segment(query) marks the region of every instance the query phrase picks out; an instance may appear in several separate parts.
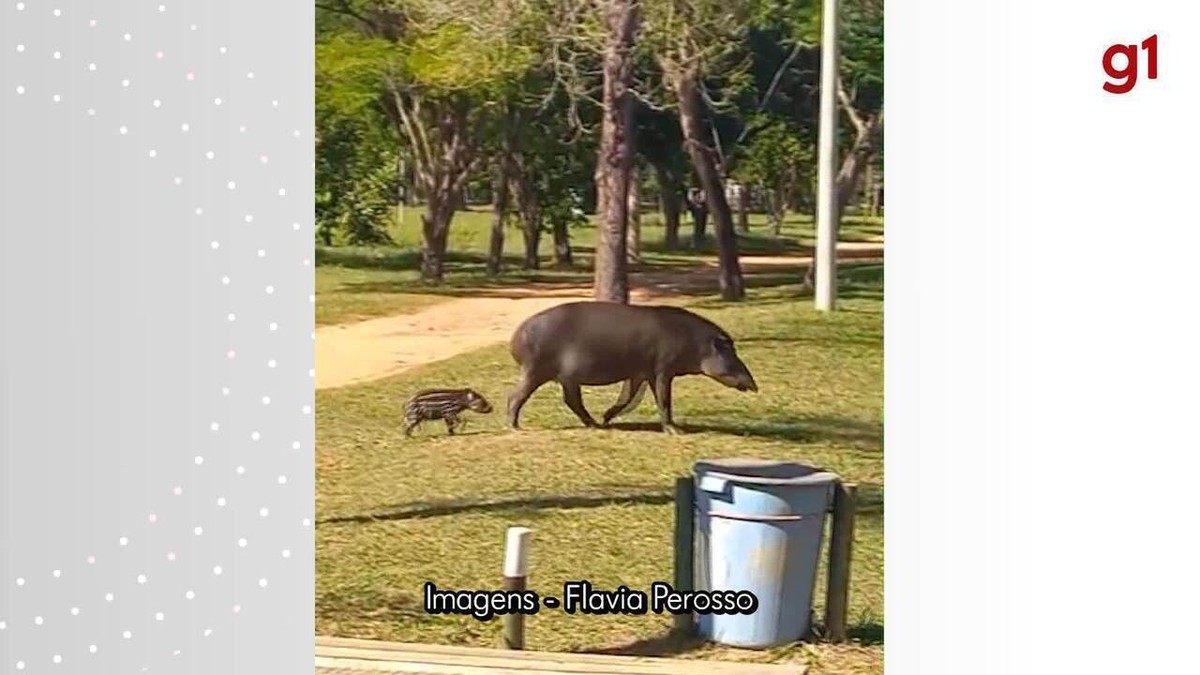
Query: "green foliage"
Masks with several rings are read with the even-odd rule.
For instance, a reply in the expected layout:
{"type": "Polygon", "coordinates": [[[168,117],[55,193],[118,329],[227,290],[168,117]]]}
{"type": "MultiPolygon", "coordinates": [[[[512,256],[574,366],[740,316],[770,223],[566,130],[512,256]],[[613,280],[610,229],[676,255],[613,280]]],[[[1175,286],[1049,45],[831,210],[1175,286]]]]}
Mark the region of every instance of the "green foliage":
{"type": "MultiPolygon", "coordinates": [[[[884,0],[839,0],[839,38],[841,75],[849,88],[863,87],[881,88],[883,80],[884,46],[884,0]]],[[[822,43],[822,24],[823,2],[819,0],[775,0],[764,3],[771,8],[756,25],[785,24],[788,41],[797,42],[817,48],[822,43]]]]}
{"type": "Polygon", "coordinates": [[[384,40],[365,37],[349,31],[325,35],[316,45],[316,65],[315,72],[317,115],[336,116],[349,118],[372,115],[370,108],[376,104],[383,91],[383,78],[398,66],[400,54],[396,47],[384,40]]]}
{"type": "Polygon", "coordinates": [[[489,114],[489,103],[528,69],[532,59],[528,47],[508,41],[501,19],[487,13],[488,3],[472,2],[430,3],[413,0],[402,2],[357,2],[354,11],[361,17],[369,17],[372,25],[332,18],[322,10],[317,43],[317,203],[318,237],[329,243],[369,244],[387,241],[385,225],[397,192],[396,167],[399,153],[406,155],[426,179],[448,168],[436,164],[444,158],[439,145],[446,111],[455,107],[469,110],[467,123],[451,132],[475,142],[468,129],[489,114]],[[419,132],[399,134],[400,105],[405,107],[419,132]],[[417,138],[428,138],[433,142],[419,147],[417,138]]]}
{"type": "Polygon", "coordinates": [[[842,51],[841,72],[846,85],[854,91],[856,108],[866,111],[873,111],[882,107],[884,68],[884,37],[883,4],[881,0],[849,0],[843,11],[841,31],[842,51]]]}
{"type": "Polygon", "coordinates": [[[773,188],[783,179],[801,176],[805,171],[805,167],[812,165],[815,153],[811,144],[803,143],[796,130],[780,119],[771,119],[760,125],[756,125],[759,129],[748,144],[743,149],[734,175],[746,183],[758,184],[773,188]]]}
{"type": "Polygon", "coordinates": [[[533,61],[531,50],[526,45],[513,44],[494,34],[482,33],[461,22],[453,21],[432,29],[429,33],[415,36],[401,46],[405,76],[409,83],[427,95],[462,94],[471,94],[483,101],[494,101],[508,84],[525,73],[533,61]]]}
{"type": "Polygon", "coordinates": [[[515,143],[520,159],[520,166],[531,186],[537,193],[544,229],[550,230],[556,223],[578,226],[588,222],[582,212],[584,189],[592,182],[596,147],[591,137],[585,137],[570,143],[564,140],[568,135],[568,122],[561,114],[561,108],[551,106],[543,110],[525,107],[516,116],[515,143]]]}
{"type": "Polygon", "coordinates": [[[387,242],[386,217],[396,194],[395,170],[397,146],[394,138],[387,131],[387,121],[379,105],[383,73],[394,67],[396,56],[395,48],[384,40],[368,38],[343,30],[330,30],[323,33],[316,46],[316,122],[318,139],[316,149],[316,208],[317,238],[326,243],[370,244],[387,242]]]}
{"type": "Polygon", "coordinates": [[[543,223],[546,231],[550,231],[557,224],[564,224],[569,228],[579,228],[587,225],[589,221],[583,210],[583,200],[581,195],[569,187],[565,189],[560,189],[551,193],[550,200],[542,208],[543,223]]]}
{"type": "Polygon", "coordinates": [[[681,64],[692,61],[703,70],[712,71],[722,58],[735,51],[742,37],[760,10],[761,0],[731,2],[727,0],[661,0],[642,4],[643,18],[642,46],[654,55],[681,64]]]}
{"type": "Polygon", "coordinates": [[[317,237],[324,243],[370,244],[387,243],[386,221],[397,191],[395,141],[386,137],[379,125],[371,126],[358,119],[325,115],[317,118],[320,135],[316,150],[316,210],[317,237]]]}

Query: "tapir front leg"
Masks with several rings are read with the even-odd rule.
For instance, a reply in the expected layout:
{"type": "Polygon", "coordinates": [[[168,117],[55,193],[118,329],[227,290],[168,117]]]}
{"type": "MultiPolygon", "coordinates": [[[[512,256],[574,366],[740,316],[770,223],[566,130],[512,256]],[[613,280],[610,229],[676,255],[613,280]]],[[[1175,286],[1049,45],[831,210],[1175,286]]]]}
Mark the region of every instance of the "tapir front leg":
{"type": "Polygon", "coordinates": [[[672,376],[660,374],[656,378],[654,384],[654,392],[663,431],[670,434],[681,434],[682,430],[675,426],[673,419],[672,406],[672,376]]]}

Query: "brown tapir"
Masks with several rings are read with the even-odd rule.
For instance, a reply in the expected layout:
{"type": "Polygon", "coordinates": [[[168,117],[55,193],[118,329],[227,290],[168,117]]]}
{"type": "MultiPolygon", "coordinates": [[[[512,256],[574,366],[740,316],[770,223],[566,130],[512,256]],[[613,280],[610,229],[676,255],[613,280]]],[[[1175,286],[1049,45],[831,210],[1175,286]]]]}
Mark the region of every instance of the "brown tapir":
{"type": "Polygon", "coordinates": [[[702,374],[737,390],[757,392],[757,383],[737,354],[731,336],[711,321],[684,309],[670,306],[634,306],[608,302],[571,302],[538,312],[517,327],[510,342],[511,354],[521,368],[521,379],[508,397],[507,416],[509,426],[517,430],[522,406],[541,385],[554,380],[562,386],[564,402],[587,427],[598,426],[583,405],[581,386],[599,386],[625,382],[617,402],[604,413],[603,426],[636,406],[648,385],[652,386],[664,432],[679,433],[673,422],[671,398],[672,381],[676,376],[702,374]]]}

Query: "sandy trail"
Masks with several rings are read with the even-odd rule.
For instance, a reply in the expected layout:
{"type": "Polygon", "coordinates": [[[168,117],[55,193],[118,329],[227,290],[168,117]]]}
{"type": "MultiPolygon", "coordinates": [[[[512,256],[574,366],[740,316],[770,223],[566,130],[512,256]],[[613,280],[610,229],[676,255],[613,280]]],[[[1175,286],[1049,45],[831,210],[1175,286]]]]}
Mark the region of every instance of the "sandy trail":
{"type": "MultiPolygon", "coordinates": [[[[591,297],[590,286],[553,286],[483,291],[476,297],[450,299],[414,313],[383,317],[353,323],[319,327],[316,336],[316,389],[334,388],[387,377],[421,365],[446,359],[485,346],[507,341],[516,327],[527,317],[552,306],[591,297]]],[[[631,274],[631,300],[635,302],[662,301],[688,289],[715,287],[717,260],[711,259],[696,267],[631,274]]],[[[807,265],[812,261],[806,257],[747,256],[740,260],[744,270],[807,265]]],[[[877,243],[840,243],[839,259],[882,258],[883,248],[877,243]]]]}

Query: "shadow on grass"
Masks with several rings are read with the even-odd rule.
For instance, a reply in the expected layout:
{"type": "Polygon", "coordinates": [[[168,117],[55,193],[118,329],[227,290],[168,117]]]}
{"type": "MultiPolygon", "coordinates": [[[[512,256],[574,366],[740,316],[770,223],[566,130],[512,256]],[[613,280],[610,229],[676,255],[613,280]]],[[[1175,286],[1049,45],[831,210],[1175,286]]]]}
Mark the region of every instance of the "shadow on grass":
{"type": "MultiPolygon", "coordinates": [[[[814,335],[798,336],[763,335],[742,338],[737,340],[738,346],[751,344],[767,346],[798,347],[804,345],[809,345],[820,348],[836,348],[844,346],[859,345],[881,347],[883,343],[882,333],[865,331],[853,334],[830,330],[826,331],[814,331],[814,335]]],[[[845,310],[853,312],[853,307],[845,310]]]]}
{"type": "Polygon", "coordinates": [[[337,620],[352,616],[357,620],[383,618],[389,621],[412,621],[417,622],[428,619],[429,615],[424,611],[423,602],[420,597],[410,592],[384,588],[372,587],[366,589],[358,588],[342,593],[328,591],[321,593],[316,604],[316,615],[321,618],[337,620]]]}
{"type": "MultiPolygon", "coordinates": [[[[569,267],[552,267],[540,270],[516,270],[490,277],[480,269],[457,270],[451,266],[447,267],[447,278],[440,284],[431,284],[418,279],[405,279],[342,284],[339,292],[354,294],[416,293],[449,297],[495,297],[510,298],[555,295],[589,295],[593,279],[591,269],[577,265],[569,267]]],[[[695,260],[655,265],[642,265],[630,274],[631,287],[643,291],[650,299],[662,297],[701,297],[719,292],[717,267],[696,267],[695,260]]],[[[770,272],[748,266],[744,273],[744,283],[748,289],[766,289],[798,283],[802,276],[797,272],[780,272],[776,266],[770,272]]]]}
{"type": "Polygon", "coordinates": [[[865,646],[884,644],[884,626],[876,621],[865,621],[849,627],[848,634],[849,638],[865,646]]]}
{"type": "MultiPolygon", "coordinates": [[[[349,246],[317,246],[315,262],[319,265],[331,265],[355,269],[372,269],[396,271],[416,271],[420,269],[422,252],[416,248],[349,246]]],[[[693,246],[689,237],[678,246],[668,248],[663,241],[643,240],[640,251],[649,261],[671,265],[695,263],[688,258],[717,256],[716,241],[709,237],[699,248],[693,246]]],[[[739,255],[746,257],[761,255],[791,255],[804,256],[812,254],[812,246],[801,243],[799,239],[752,233],[738,236],[739,255]]],[[[479,252],[446,250],[442,260],[449,270],[456,266],[486,267],[486,255],[479,252]]],[[[572,255],[589,261],[595,254],[595,247],[576,243],[572,248],[572,255]]],[[[504,267],[509,270],[522,268],[524,256],[508,254],[502,260],[504,267]]],[[[548,260],[542,255],[541,259],[544,264],[548,260]]]]}
{"type": "MultiPolygon", "coordinates": [[[[342,284],[338,292],[354,294],[394,294],[413,293],[451,297],[485,296],[515,298],[536,295],[588,295],[593,279],[590,258],[594,251],[591,247],[576,247],[577,260],[574,264],[561,266],[548,262],[538,269],[525,269],[521,256],[505,256],[503,273],[496,275],[486,274],[486,256],[478,253],[447,251],[444,262],[445,276],[441,283],[429,283],[418,276],[421,254],[416,250],[391,248],[387,249],[317,247],[317,264],[352,269],[370,269],[411,273],[408,278],[342,284]]],[[[710,244],[699,249],[681,248],[669,250],[659,242],[646,242],[643,261],[630,266],[630,283],[652,299],[665,296],[686,297],[708,296],[719,292],[719,270],[713,258],[717,252],[710,244]]],[[[739,241],[745,286],[749,289],[774,289],[793,286],[797,297],[812,293],[800,285],[809,263],[799,258],[792,264],[755,262],[755,255],[809,255],[812,247],[801,245],[798,241],[751,234],[739,241]]],[[[840,295],[845,298],[878,298],[882,291],[882,265],[878,263],[878,252],[840,252],[840,295]]]]}
{"type": "Polygon", "coordinates": [[[511,298],[562,295],[579,295],[588,290],[586,283],[590,283],[590,277],[575,280],[568,278],[549,279],[539,275],[516,275],[494,280],[484,277],[475,278],[454,284],[430,285],[419,282],[374,282],[345,284],[339,292],[354,294],[400,294],[411,293],[452,298],[476,298],[480,297],[511,298]]]}
{"type": "MultiPolygon", "coordinates": [[[[864,618],[852,623],[848,621],[847,630],[847,639],[862,646],[884,645],[884,626],[873,618],[864,618]]],[[[809,639],[818,642],[827,641],[826,626],[822,623],[815,623],[811,628],[809,639]]]]}
{"type": "MultiPolygon", "coordinates": [[[[785,235],[776,237],[768,231],[753,231],[748,233],[739,232],[736,234],[738,251],[741,256],[766,255],[810,255],[814,247],[804,244],[800,238],[785,235]]],[[[699,247],[694,246],[690,227],[686,232],[681,231],[680,246],[668,248],[662,240],[642,241],[641,248],[642,253],[669,254],[717,255],[716,240],[711,234],[705,238],[699,247]]]]}
{"type": "MultiPolygon", "coordinates": [[[[805,443],[828,441],[853,445],[863,445],[878,446],[884,430],[880,424],[832,416],[820,416],[785,422],[772,422],[720,421],[696,423],[676,420],[676,424],[685,434],[700,433],[715,433],[737,437],[749,437],[805,443]]],[[[609,425],[608,429],[631,432],[662,432],[659,422],[615,422],[609,425]]]]}
{"type": "MultiPolygon", "coordinates": [[[[610,647],[583,650],[579,653],[627,656],[663,657],[676,656],[719,645],[694,634],[679,634],[672,631],[660,635],[610,647]]],[[[884,645],[884,626],[873,620],[865,620],[849,626],[847,632],[848,639],[862,646],[884,645]]],[[[814,625],[808,640],[821,642],[824,626],[814,625]]],[[[793,643],[789,645],[782,645],[776,649],[784,651],[801,643],[793,643]]]]}
{"type": "Polygon", "coordinates": [[[875,516],[882,515],[884,511],[884,493],[883,486],[877,483],[859,483],[857,491],[857,502],[856,514],[863,516],[875,516]]]}
{"type": "Polygon", "coordinates": [[[415,502],[397,505],[372,514],[334,516],[318,521],[319,524],[364,523],[379,521],[407,520],[445,516],[467,513],[488,513],[508,511],[581,508],[590,508],[623,504],[660,505],[673,503],[673,492],[660,490],[641,490],[609,495],[553,495],[489,501],[475,501],[453,500],[438,502],[415,502]]]}
{"type": "MultiPolygon", "coordinates": [[[[328,265],[356,269],[373,269],[399,271],[419,270],[421,259],[420,250],[398,249],[373,249],[362,247],[331,247],[317,246],[315,256],[317,266],[328,265]]],[[[473,262],[478,256],[446,252],[446,263],[473,262]]]]}
{"type": "Polygon", "coordinates": [[[660,635],[610,647],[584,650],[578,653],[605,655],[642,656],[653,656],[664,657],[688,653],[708,646],[710,643],[697,635],[686,635],[670,632],[660,635]]]}
{"type": "MultiPolygon", "coordinates": [[[[754,268],[751,262],[744,271],[744,284],[747,289],[770,292],[769,297],[755,297],[751,301],[755,306],[789,303],[813,297],[813,289],[804,285],[804,275],[807,265],[802,263],[794,266],[778,266],[754,268]]],[[[884,265],[875,259],[859,260],[848,258],[839,262],[838,298],[842,300],[882,300],[884,265]]],[[[701,284],[670,290],[678,295],[693,296],[713,295],[718,291],[714,274],[711,283],[701,284]]],[[[728,306],[728,302],[716,297],[695,301],[692,306],[702,308],[718,308],[728,306]]],[[[857,311],[848,306],[844,311],[857,311]]]]}

